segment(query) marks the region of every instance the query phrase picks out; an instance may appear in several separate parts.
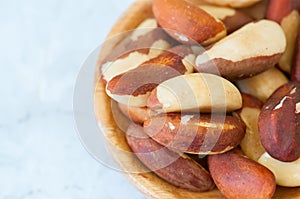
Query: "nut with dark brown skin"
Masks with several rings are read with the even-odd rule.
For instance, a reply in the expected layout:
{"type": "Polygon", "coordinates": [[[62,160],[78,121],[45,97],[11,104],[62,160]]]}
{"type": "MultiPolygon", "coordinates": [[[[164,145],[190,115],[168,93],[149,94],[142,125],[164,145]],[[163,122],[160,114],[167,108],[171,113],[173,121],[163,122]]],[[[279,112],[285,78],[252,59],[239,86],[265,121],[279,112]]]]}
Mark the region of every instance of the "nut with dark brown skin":
{"type": "Polygon", "coordinates": [[[286,48],[286,39],[282,28],[275,22],[268,20],[259,20],[261,21],[246,24],[246,25],[216,43],[211,47],[197,57],[196,62],[196,71],[202,72],[218,74],[228,79],[233,81],[253,76],[265,71],[274,66],[279,60],[286,48]]]}
{"type": "Polygon", "coordinates": [[[300,9],[300,5],[299,0],[270,0],[266,14],[266,18],[272,20],[276,21],[276,22],[280,23],[282,19],[286,16],[294,9],[298,10],[300,9]]]}
{"type": "Polygon", "coordinates": [[[230,151],[223,154],[213,155],[208,156],[208,166],[214,181],[219,190],[229,199],[271,199],[275,191],[276,187],[275,178],[272,172],[265,167],[254,161],[242,155],[241,151],[237,149],[230,151]]]}
{"type": "Polygon", "coordinates": [[[274,92],[268,100],[264,105],[261,111],[259,118],[259,131],[262,143],[267,152],[274,158],[285,162],[289,162],[297,160],[300,156],[300,88],[300,82],[291,82],[284,85],[274,92]]]}
{"type": "Polygon", "coordinates": [[[181,188],[188,189],[192,191],[207,191],[213,188],[214,184],[209,173],[201,166],[192,159],[190,157],[173,152],[157,143],[145,134],[142,127],[136,124],[131,124],[128,129],[126,134],[128,143],[131,148],[138,158],[152,171],[165,180],[174,185],[181,188]]]}
{"type": "Polygon", "coordinates": [[[200,5],[199,7],[208,13],[217,18],[221,20],[224,24],[226,28],[228,34],[233,32],[237,30],[243,26],[244,25],[254,20],[251,17],[244,13],[236,10],[232,8],[215,6],[211,5],[200,5]]]}
{"type": "MultiPolygon", "coordinates": [[[[270,0],[270,1],[266,15],[266,19],[270,19],[280,23],[285,33],[287,40],[287,47],[285,52],[279,61],[278,65],[280,69],[284,71],[289,74],[291,73],[292,80],[296,80],[297,75],[294,75],[297,73],[295,69],[297,65],[293,66],[293,58],[295,56],[297,57],[297,46],[298,45],[296,41],[297,35],[299,31],[300,15],[299,17],[300,7],[300,0],[270,0]]],[[[295,59],[297,64],[297,58],[295,59]]],[[[294,64],[295,65],[295,60],[294,64]]]]}
{"type": "Polygon", "coordinates": [[[107,94],[112,98],[118,102],[130,106],[135,106],[142,107],[146,106],[148,97],[151,91],[159,84],[164,81],[177,76],[193,72],[193,64],[195,57],[193,50],[188,46],[180,45],[170,49],[166,52],[150,60],[143,63],[138,67],[127,72],[119,75],[110,80],[107,84],[106,89],[107,94]]]}
{"type": "Polygon", "coordinates": [[[245,134],[245,125],[238,117],[214,114],[190,114],[170,113],[168,114],[163,114],[155,116],[144,122],[144,131],[157,142],[171,149],[192,154],[209,154],[222,153],[236,147],[242,140],[245,134]]]}
{"type": "Polygon", "coordinates": [[[196,42],[202,45],[207,45],[212,43],[220,39],[226,35],[226,29],[224,25],[221,21],[214,17],[195,5],[184,0],[153,0],[153,12],[159,24],[175,39],[182,43],[191,44],[196,44],[196,42]]]}
{"type": "Polygon", "coordinates": [[[143,122],[151,118],[151,117],[156,115],[157,113],[153,111],[147,107],[138,107],[128,106],[124,104],[118,103],[119,108],[124,115],[131,120],[136,123],[143,124],[143,122]]]}
{"type": "Polygon", "coordinates": [[[239,9],[238,10],[246,14],[255,20],[260,20],[265,18],[266,8],[267,10],[267,5],[269,1],[270,0],[263,0],[253,5],[252,6],[239,9]]]}
{"type": "MultiPolygon", "coordinates": [[[[125,38],[115,46],[112,52],[102,60],[100,65],[101,77],[105,84],[114,77],[127,71],[133,69],[137,67],[142,63],[146,61],[159,55],[169,48],[172,44],[171,38],[166,34],[164,30],[158,27],[157,22],[154,18],[149,18],[144,21],[133,31],[124,33],[119,36],[120,37],[125,35],[125,38]]],[[[118,35],[117,37],[107,41],[108,42],[113,42],[114,39],[118,39],[118,35]]]]}
{"type": "Polygon", "coordinates": [[[227,6],[237,8],[241,8],[250,6],[257,3],[262,0],[204,0],[212,4],[222,6],[227,6]]]}

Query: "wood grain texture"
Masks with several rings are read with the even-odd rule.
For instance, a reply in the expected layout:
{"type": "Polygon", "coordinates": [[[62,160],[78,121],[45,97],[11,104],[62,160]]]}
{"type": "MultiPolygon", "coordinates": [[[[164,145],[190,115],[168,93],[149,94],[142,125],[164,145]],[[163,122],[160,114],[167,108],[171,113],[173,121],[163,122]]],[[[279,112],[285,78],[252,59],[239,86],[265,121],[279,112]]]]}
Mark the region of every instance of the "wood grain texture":
{"type": "MultiPolygon", "coordinates": [[[[139,190],[148,198],[155,199],[180,199],[184,198],[195,199],[203,198],[208,199],[225,199],[217,189],[207,192],[199,193],[193,192],[178,188],[166,182],[151,172],[146,172],[147,170],[139,160],[131,153],[125,153],[131,151],[126,141],[125,134],[119,127],[114,120],[114,116],[117,116],[122,122],[122,127],[126,127],[127,121],[125,117],[120,112],[116,111],[113,117],[112,109],[115,105],[106,94],[103,83],[99,79],[99,66],[103,57],[116,45],[118,41],[108,43],[103,47],[99,56],[99,60],[95,74],[95,86],[94,105],[96,118],[102,128],[103,133],[109,141],[112,156],[120,168],[121,169],[126,171],[139,170],[145,171],[145,173],[136,173],[124,172],[125,177],[139,190]]],[[[151,0],[137,0],[123,15],[120,20],[116,22],[108,36],[110,38],[119,33],[130,30],[137,26],[142,21],[152,15],[151,10],[151,0]]],[[[300,199],[300,188],[284,188],[278,187],[274,197],[276,199],[281,199],[285,198],[294,199],[300,199]]],[[[198,0],[190,0],[195,2],[198,0]]]]}

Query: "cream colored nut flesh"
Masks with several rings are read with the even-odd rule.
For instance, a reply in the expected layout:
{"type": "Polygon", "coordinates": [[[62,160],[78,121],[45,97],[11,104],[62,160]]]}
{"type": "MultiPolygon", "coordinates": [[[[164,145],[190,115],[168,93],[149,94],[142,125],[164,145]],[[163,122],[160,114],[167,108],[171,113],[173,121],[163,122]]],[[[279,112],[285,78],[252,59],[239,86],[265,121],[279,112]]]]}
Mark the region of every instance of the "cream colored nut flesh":
{"type": "Polygon", "coordinates": [[[149,38],[145,38],[139,41],[140,38],[148,34],[154,34],[158,35],[163,30],[154,30],[158,27],[156,19],[150,18],[144,21],[137,27],[126,41],[124,39],[125,46],[122,52],[118,55],[117,59],[109,60],[102,65],[101,70],[102,78],[107,82],[111,80],[114,77],[137,67],[142,63],[161,54],[170,47],[170,43],[165,40],[165,35],[160,39],[155,36],[149,38]],[[137,43],[131,46],[136,49],[126,49],[126,42],[132,43],[136,42],[137,43]],[[146,46],[147,45],[143,40],[147,39],[150,45],[146,46]],[[146,48],[144,47],[148,48],[146,53],[141,50],[146,48]],[[124,57],[123,53],[127,53],[124,57]],[[131,52],[125,52],[129,50],[131,52]]]}
{"type": "Polygon", "coordinates": [[[300,159],[297,160],[293,162],[282,162],[273,158],[266,152],[259,158],[258,162],[266,167],[273,172],[276,178],[276,183],[281,186],[290,187],[295,187],[300,186],[300,159]]]}
{"type": "Polygon", "coordinates": [[[278,66],[284,71],[290,74],[292,65],[294,52],[295,50],[295,45],[298,33],[298,28],[300,24],[300,19],[299,12],[295,10],[289,14],[289,15],[282,19],[281,24],[282,29],[283,29],[286,36],[287,44],[286,50],[283,55],[279,61],[278,66]]]}
{"type": "Polygon", "coordinates": [[[287,83],[288,81],[287,77],[278,69],[274,67],[270,69],[253,77],[237,81],[236,84],[241,92],[249,94],[255,97],[264,102],[268,99],[275,90],[281,86],[287,83]]]}
{"type": "Polygon", "coordinates": [[[146,34],[150,32],[154,29],[158,27],[158,25],[156,19],[152,18],[150,18],[145,20],[134,30],[134,31],[130,37],[133,41],[139,40],[138,39],[139,37],[146,34]]]}
{"type": "Polygon", "coordinates": [[[259,158],[265,151],[264,147],[262,145],[261,140],[259,134],[258,123],[260,111],[263,105],[261,101],[254,97],[250,95],[243,93],[242,92],[243,106],[243,107],[237,111],[234,112],[234,114],[237,114],[241,119],[244,123],[246,127],[245,135],[243,139],[240,144],[240,146],[245,155],[249,158],[255,161],[257,161],[259,158]]]}
{"type": "Polygon", "coordinates": [[[217,18],[223,22],[226,28],[228,33],[231,33],[235,31],[244,25],[254,20],[251,17],[244,13],[236,10],[232,8],[226,7],[215,6],[209,5],[200,5],[199,7],[204,10],[204,11],[217,18]]]}
{"type": "Polygon", "coordinates": [[[136,68],[119,75],[115,77],[108,82],[106,86],[106,93],[117,102],[124,104],[128,106],[143,107],[147,105],[147,100],[149,95],[154,88],[158,85],[164,81],[169,79],[180,75],[192,73],[195,57],[191,48],[183,45],[179,45],[170,49],[162,54],[143,63],[136,68]]]}
{"type": "Polygon", "coordinates": [[[103,75],[103,79],[107,82],[111,80],[112,78],[129,70],[133,69],[137,67],[142,63],[148,60],[149,58],[147,54],[144,54],[136,51],[131,53],[127,56],[125,58],[117,59],[116,61],[108,62],[102,65],[101,71],[103,75]]]}
{"type": "Polygon", "coordinates": [[[262,0],[204,0],[212,4],[222,6],[227,6],[237,8],[247,7],[254,4],[259,2],[260,1],[262,0]]]}
{"type": "Polygon", "coordinates": [[[154,42],[152,46],[150,47],[149,52],[148,54],[145,54],[138,51],[131,52],[129,55],[123,58],[118,59],[114,61],[105,63],[102,67],[102,69],[103,79],[107,82],[111,80],[114,77],[120,74],[124,73],[137,67],[144,62],[149,60],[159,55],[169,48],[171,46],[170,45],[167,41],[163,40],[159,40],[155,42],[154,42]]]}
{"type": "Polygon", "coordinates": [[[209,5],[200,5],[199,7],[208,13],[217,18],[221,20],[222,20],[227,17],[230,16],[231,16],[235,15],[236,11],[234,9],[225,7],[221,7],[209,5]]]}
{"type": "Polygon", "coordinates": [[[261,155],[265,152],[265,150],[262,145],[260,140],[258,128],[258,120],[260,112],[260,109],[259,109],[247,107],[242,109],[242,111],[240,115],[243,122],[245,123],[246,127],[246,132],[245,136],[240,145],[242,149],[246,156],[253,160],[257,161],[261,155]]]}
{"type": "Polygon", "coordinates": [[[233,33],[216,43],[204,53],[199,55],[196,60],[196,69],[201,72],[209,72],[218,69],[221,75],[232,80],[237,79],[241,79],[246,77],[250,77],[266,70],[275,65],[285,50],[286,46],[286,39],[282,28],[275,22],[268,20],[261,20],[257,22],[249,23],[233,33]]]}
{"type": "Polygon", "coordinates": [[[259,20],[264,19],[266,14],[267,6],[269,2],[269,0],[263,0],[257,3],[252,6],[243,8],[241,8],[238,10],[248,15],[255,20],[259,20]]]}
{"type": "Polygon", "coordinates": [[[216,75],[211,74],[199,73],[194,73],[192,74],[184,75],[173,78],[166,81],[160,84],[157,88],[153,90],[148,100],[147,106],[158,111],[169,112],[187,111],[206,112],[218,111],[222,112],[231,111],[241,108],[242,104],[242,100],[240,92],[238,90],[232,83],[225,79],[216,75]]]}
{"type": "MultiPolygon", "coordinates": [[[[286,45],[286,41],[284,33],[281,27],[276,23],[272,21],[268,20],[260,20],[259,22],[255,22],[248,24],[243,27],[238,31],[226,37],[217,43],[211,48],[207,52],[211,59],[216,58],[227,58],[234,62],[243,60],[249,58],[255,58],[260,56],[264,56],[273,55],[278,53],[282,53],[285,49],[286,45]]],[[[200,57],[198,61],[202,61],[200,57]]]]}

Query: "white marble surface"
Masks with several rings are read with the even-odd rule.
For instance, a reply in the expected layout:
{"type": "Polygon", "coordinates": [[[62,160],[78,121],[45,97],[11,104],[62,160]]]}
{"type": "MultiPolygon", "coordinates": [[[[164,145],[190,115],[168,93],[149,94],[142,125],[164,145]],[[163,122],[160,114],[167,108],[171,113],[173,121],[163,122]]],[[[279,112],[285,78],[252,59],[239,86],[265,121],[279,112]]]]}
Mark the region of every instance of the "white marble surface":
{"type": "Polygon", "coordinates": [[[36,0],[15,0],[5,1],[0,2],[0,89],[1,93],[0,114],[0,199],[7,199],[76,198],[118,199],[123,198],[139,199],[144,198],[133,186],[129,184],[122,174],[102,165],[91,157],[82,146],[76,133],[72,109],[72,101],[74,85],[80,66],[91,50],[104,41],[105,36],[112,25],[120,15],[134,0],[84,0],[48,0],[44,1],[36,0]]]}

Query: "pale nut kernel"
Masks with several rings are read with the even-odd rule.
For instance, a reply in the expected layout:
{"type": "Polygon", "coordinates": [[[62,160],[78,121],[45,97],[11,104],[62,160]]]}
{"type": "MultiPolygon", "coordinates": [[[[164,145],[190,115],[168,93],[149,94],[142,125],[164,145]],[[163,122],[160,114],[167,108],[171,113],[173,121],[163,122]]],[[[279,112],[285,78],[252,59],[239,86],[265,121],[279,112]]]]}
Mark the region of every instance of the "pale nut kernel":
{"type": "Polygon", "coordinates": [[[260,112],[261,107],[262,109],[263,103],[254,97],[250,95],[246,94],[242,94],[243,102],[243,107],[239,110],[235,112],[240,116],[240,117],[246,126],[246,132],[244,137],[240,144],[240,146],[245,155],[251,159],[257,161],[260,157],[265,151],[264,147],[262,146],[259,134],[258,125],[258,120],[260,112]]]}
{"type": "Polygon", "coordinates": [[[280,70],[275,67],[272,68],[264,72],[252,77],[237,81],[236,84],[239,89],[241,92],[249,94],[257,98],[263,102],[264,102],[271,96],[273,92],[279,88],[281,86],[289,82],[287,78],[280,70]]]}
{"type": "Polygon", "coordinates": [[[242,12],[236,10],[232,8],[224,7],[209,5],[200,5],[199,7],[208,13],[217,18],[221,20],[224,24],[227,30],[227,32],[228,34],[233,32],[249,22],[253,21],[253,19],[246,14],[242,12]]]}
{"type": "Polygon", "coordinates": [[[270,68],[276,64],[285,50],[286,46],[286,39],[282,28],[275,22],[268,20],[260,20],[260,21],[247,24],[238,30],[216,43],[205,52],[199,55],[196,60],[196,69],[200,72],[216,73],[230,80],[235,80],[247,78],[262,72],[270,68]]]}
{"type": "Polygon", "coordinates": [[[259,158],[258,162],[266,167],[270,170],[272,171],[275,176],[277,185],[288,187],[295,187],[300,186],[300,158],[292,162],[284,162],[277,160],[273,158],[266,152],[259,158]]]}
{"type": "Polygon", "coordinates": [[[227,6],[235,8],[238,8],[247,7],[257,3],[261,1],[262,0],[204,0],[212,4],[220,6],[227,6]]]}
{"type": "Polygon", "coordinates": [[[192,49],[188,46],[179,45],[170,49],[164,53],[154,58],[143,63],[136,68],[119,75],[115,77],[108,82],[106,86],[106,93],[117,102],[130,106],[143,107],[147,105],[147,100],[150,93],[157,85],[164,81],[169,79],[183,74],[187,74],[193,72],[193,63],[190,63],[190,61],[194,62],[195,56],[192,49]]]}
{"type": "Polygon", "coordinates": [[[128,106],[124,104],[120,103],[118,103],[118,106],[121,111],[125,116],[131,120],[136,123],[143,124],[143,122],[149,119],[157,114],[157,113],[146,107],[138,107],[128,106]]]}
{"type": "Polygon", "coordinates": [[[105,83],[109,81],[114,77],[137,67],[144,62],[159,55],[169,48],[171,44],[167,35],[162,29],[158,27],[156,19],[151,18],[144,21],[129,35],[118,44],[114,48],[112,52],[102,61],[100,67],[102,79],[105,83]]]}
{"type": "Polygon", "coordinates": [[[293,58],[295,50],[297,37],[300,24],[300,16],[298,11],[294,10],[290,14],[283,18],[281,22],[281,26],[284,31],[286,38],[287,42],[287,46],[285,51],[281,58],[280,59],[278,65],[280,69],[290,74],[292,66],[293,58]]]}
{"type": "Polygon", "coordinates": [[[159,112],[178,112],[182,111],[197,112],[228,112],[242,108],[242,98],[240,93],[236,87],[229,81],[219,76],[205,73],[193,73],[191,74],[183,75],[170,79],[159,84],[157,88],[153,90],[148,99],[147,106],[159,112]]]}

